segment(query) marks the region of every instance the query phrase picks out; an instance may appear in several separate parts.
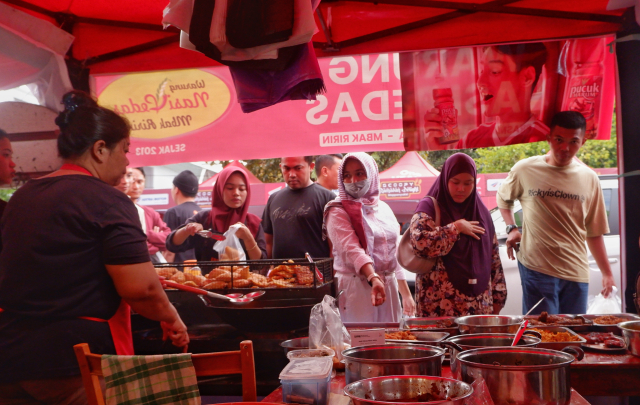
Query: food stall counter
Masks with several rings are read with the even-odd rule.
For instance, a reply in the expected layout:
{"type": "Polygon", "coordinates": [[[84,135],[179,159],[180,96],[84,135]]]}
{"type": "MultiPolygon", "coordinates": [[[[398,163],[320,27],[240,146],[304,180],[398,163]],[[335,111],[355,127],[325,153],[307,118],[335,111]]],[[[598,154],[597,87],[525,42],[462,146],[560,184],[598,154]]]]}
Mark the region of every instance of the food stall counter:
{"type": "MultiPolygon", "coordinates": [[[[350,399],[342,393],[346,384],[344,372],[339,372],[331,379],[329,400],[327,405],[349,405],[350,399]]],[[[274,391],[263,399],[262,402],[275,403],[284,403],[282,397],[282,387],[279,387],[274,391]]],[[[589,404],[576,390],[572,388],[570,405],[585,405],[589,404]]],[[[449,366],[443,366],[442,373],[442,377],[453,378],[451,371],[449,366]]]]}

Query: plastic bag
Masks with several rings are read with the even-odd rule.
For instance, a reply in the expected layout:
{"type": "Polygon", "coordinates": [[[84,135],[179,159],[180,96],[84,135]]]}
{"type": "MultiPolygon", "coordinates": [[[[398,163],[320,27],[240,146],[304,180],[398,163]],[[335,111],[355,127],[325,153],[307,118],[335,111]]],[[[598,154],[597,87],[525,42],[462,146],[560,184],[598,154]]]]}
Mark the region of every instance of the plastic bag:
{"type": "Polygon", "coordinates": [[[350,347],[351,342],[349,333],[343,324],[336,304],[336,299],[326,294],[322,302],[315,305],[311,311],[309,323],[309,348],[330,348],[334,350],[339,361],[343,360],[342,353],[343,350],[350,347]]]}
{"type": "Polygon", "coordinates": [[[621,299],[618,294],[618,290],[616,286],[613,286],[612,292],[610,293],[609,297],[605,298],[601,293],[596,296],[590,303],[587,310],[587,314],[617,314],[622,313],[621,306],[621,299]]]}
{"type": "Polygon", "coordinates": [[[464,405],[494,405],[494,403],[491,396],[487,385],[480,371],[475,372],[475,378],[473,383],[470,385],[473,389],[473,394],[464,401],[464,405]]]}
{"type": "Polygon", "coordinates": [[[212,248],[218,253],[218,259],[221,261],[246,261],[246,256],[239,239],[235,234],[241,225],[236,224],[229,227],[229,228],[224,234],[225,240],[216,242],[212,248]]]}

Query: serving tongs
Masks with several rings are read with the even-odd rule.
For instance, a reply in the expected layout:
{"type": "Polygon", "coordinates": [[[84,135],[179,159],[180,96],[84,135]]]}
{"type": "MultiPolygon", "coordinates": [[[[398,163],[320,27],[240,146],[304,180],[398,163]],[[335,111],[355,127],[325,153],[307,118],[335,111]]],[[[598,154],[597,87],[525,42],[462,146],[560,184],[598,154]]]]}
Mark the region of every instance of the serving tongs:
{"type": "Polygon", "coordinates": [[[254,293],[250,293],[245,296],[234,298],[202,289],[181,284],[172,281],[160,279],[162,286],[178,289],[200,295],[205,295],[212,298],[222,299],[235,304],[246,304],[252,302],[256,298],[264,294],[264,292],[259,291],[254,293]],[[257,293],[263,293],[261,294],[255,294],[257,293]]]}
{"type": "Polygon", "coordinates": [[[215,231],[210,230],[212,229],[204,230],[204,229],[195,233],[198,234],[196,235],[206,238],[210,238],[219,241],[223,241],[226,239],[223,233],[222,233],[215,231]]]}

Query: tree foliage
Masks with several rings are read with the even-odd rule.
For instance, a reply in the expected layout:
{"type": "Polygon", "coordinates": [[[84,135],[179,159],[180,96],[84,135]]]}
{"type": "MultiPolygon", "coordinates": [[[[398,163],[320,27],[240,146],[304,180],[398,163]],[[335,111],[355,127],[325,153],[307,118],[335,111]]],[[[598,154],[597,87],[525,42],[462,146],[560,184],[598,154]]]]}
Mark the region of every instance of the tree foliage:
{"type": "MultiPolygon", "coordinates": [[[[480,173],[499,173],[508,172],[515,163],[522,159],[533,156],[547,153],[549,150],[549,146],[547,142],[537,142],[539,143],[522,144],[478,149],[476,150],[477,158],[475,158],[480,173]]],[[[585,143],[576,155],[583,163],[593,168],[606,168],[617,167],[617,147],[616,116],[614,112],[611,133],[611,139],[606,141],[598,140],[590,140],[585,143]]]]}
{"type": "MultiPolygon", "coordinates": [[[[440,171],[446,159],[453,154],[459,152],[466,153],[474,159],[478,167],[479,173],[507,173],[515,163],[524,158],[547,153],[549,149],[548,142],[537,142],[539,143],[519,144],[506,146],[474,149],[431,151],[422,151],[418,153],[435,168],[440,171]]],[[[606,141],[587,141],[577,154],[578,158],[590,167],[599,168],[617,167],[617,156],[616,117],[614,113],[611,134],[611,139],[606,141]]],[[[264,182],[283,182],[279,166],[280,158],[272,159],[251,160],[245,161],[246,167],[259,179],[264,182]]],[[[371,152],[372,156],[376,161],[381,172],[393,166],[407,152],[401,151],[394,151],[390,152],[371,152]]],[[[230,161],[221,161],[222,166],[226,165],[230,161]]],[[[315,179],[315,173],[312,173],[312,178],[315,179]]]]}

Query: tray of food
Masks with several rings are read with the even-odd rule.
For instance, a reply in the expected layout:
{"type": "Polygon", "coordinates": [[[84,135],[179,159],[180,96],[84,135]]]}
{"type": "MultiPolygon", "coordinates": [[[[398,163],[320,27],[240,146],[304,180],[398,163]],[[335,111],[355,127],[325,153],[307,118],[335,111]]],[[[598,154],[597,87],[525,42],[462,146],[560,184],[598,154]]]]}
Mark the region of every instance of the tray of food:
{"type": "Polygon", "coordinates": [[[626,344],[622,337],[618,336],[611,332],[590,332],[588,333],[582,333],[579,335],[587,341],[581,345],[585,348],[603,352],[621,352],[626,351],[626,344]]]}
{"type": "Polygon", "coordinates": [[[305,259],[275,260],[224,261],[214,262],[201,262],[188,264],[168,263],[155,265],[158,275],[174,282],[204,289],[224,292],[237,289],[295,289],[318,288],[332,282],[333,278],[332,259],[320,259],[310,262],[305,259]]]}
{"type": "Polygon", "coordinates": [[[617,325],[618,323],[635,320],[640,320],[640,316],[636,314],[621,313],[619,314],[585,314],[580,316],[592,322],[592,328],[588,331],[605,332],[611,332],[617,335],[623,335],[617,325]]]}
{"type": "Polygon", "coordinates": [[[547,326],[549,327],[537,328],[538,327],[531,329],[541,333],[541,343],[539,343],[537,347],[557,350],[561,350],[568,346],[580,346],[588,341],[587,340],[574,331],[566,327],[552,326],[547,326]]]}
{"type": "Polygon", "coordinates": [[[459,334],[458,327],[454,317],[435,317],[433,318],[410,318],[405,321],[405,326],[412,331],[433,331],[446,332],[450,334],[451,337],[459,334]]]}
{"type": "Polygon", "coordinates": [[[385,341],[388,343],[401,343],[424,344],[437,346],[450,335],[448,332],[434,331],[418,331],[402,329],[385,329],[385,341]]]}
{"type": "Polygon", "coordinates": [[[562,314],[550,315],[545,311],[538,315],[525,317],[525,319],[529,321],[528,326],[530,328],[540,328],[557,327],[561,326],[570,328],[575,331],[588,331],[593,322],[580,315],[568,314],[562,314]]]}

